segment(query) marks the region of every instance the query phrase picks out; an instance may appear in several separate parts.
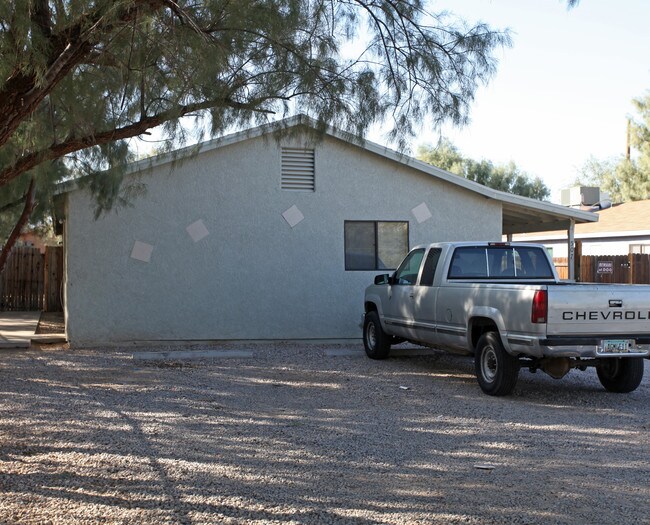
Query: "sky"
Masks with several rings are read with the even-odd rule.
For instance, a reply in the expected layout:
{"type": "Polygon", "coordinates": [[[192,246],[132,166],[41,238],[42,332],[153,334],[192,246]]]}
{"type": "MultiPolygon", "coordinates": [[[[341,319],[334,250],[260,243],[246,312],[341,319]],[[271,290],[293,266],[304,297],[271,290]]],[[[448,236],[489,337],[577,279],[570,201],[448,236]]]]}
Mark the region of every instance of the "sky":
{"type": "MultiPolygon", "coordinates": [[[[485,22],[494,29],[510,30],[514,46],[497,51],[497,72],[487,86],[479,88],[471,107],[469,124],[460,130],[449,125],[438,131],[424,125],[411,144],[411,154],[415,154],[419,144],[435,144],[442,135],[449,138],[464,155],[477,160],[486,159],[498,164],[514,161],[519,168],[534,177],[539,176],[551,190],[551,201],[560,203],[560,190],[571,185],[579,175],[581,168],[590,157],[602,160],[625,154],[627,118],[635,113],[631,100],[650,92],[650,0],[581,0],[576,7],[568,10],[566,0],[429,0],[429,12],[450,11],[470,23],[485,22]]],[[[381,129],[375,129],[367,137],[374,142],[386,143],[381,129]]],[[[148,137],[144,148],[149,149],[152,143],[148,137]]]]}
{"type": "Polygon", "coordinates": [[[518,167],[533,176],[539,176],[552,191],[551,201],[560,202],[560,189],[572,184],[588,157],[604,159],[623,154],[625,149],[627,118],[635,112],[630,101],[650,91],[650,0],[581,0],[577,7],[569,10],[562,0],[457,0],[430,2],[430,11],[448,10],[471,22],[484,21],[492,27],[512,30],[513,46],[496,53],[499,60],[497,72],[488,86],[479,89],[471,109],[469,125],[462,129],[446,126],[439,132],[424,126],[413,142],[413,151],[422,143],[436,143],[441,135],[448,137],[465,156],[501,163],[514,161],[518,167]]]}

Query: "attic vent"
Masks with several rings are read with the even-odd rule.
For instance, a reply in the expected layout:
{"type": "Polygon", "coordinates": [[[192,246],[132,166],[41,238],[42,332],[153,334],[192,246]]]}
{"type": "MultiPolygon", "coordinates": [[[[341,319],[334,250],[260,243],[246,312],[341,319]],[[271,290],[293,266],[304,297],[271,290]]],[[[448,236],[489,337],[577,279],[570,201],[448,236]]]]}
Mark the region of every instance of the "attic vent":
{"type": "Polygon", "coordinates": [[[314,149],[292,148],[282,148],[281,169],[281,187],[283,190],[302,191],[315,191],[315,168],[314,149]]]}

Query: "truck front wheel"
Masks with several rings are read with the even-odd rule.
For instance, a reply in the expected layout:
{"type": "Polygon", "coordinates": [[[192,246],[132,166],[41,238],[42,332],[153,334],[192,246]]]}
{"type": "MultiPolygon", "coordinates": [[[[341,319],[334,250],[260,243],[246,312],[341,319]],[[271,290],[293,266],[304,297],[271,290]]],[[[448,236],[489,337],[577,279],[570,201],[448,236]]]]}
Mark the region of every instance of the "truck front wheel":
{"type": "Polygon", "coordinates": [[[368,357],[375,359],[384,359],[388,357],[390,352],[391,337],[383,331],[377,311],[371,311],[366,314],[364,318],[363,339],[365,351],[368,357]]]}
{"type": "Polygon", "coordinates": [[[608,358],[600,359],[597,368],[597,374],[601,383],[607,391],[618,393],[628,393],[634,391],[640,384],[643,378],[644,368],[643,358],[639,357],[633,357],[631,358],[608,358]]]}
{"type": "Polygon", "coordinates": [[[483,392],[489,395],[501,396],[510,394],[516,385],[519,371],[519,363],[517,359],[506,352],[498,334],[494,332],[487,332],[480,337],[475,350],[475,371],[478,382],[483,392]]]}

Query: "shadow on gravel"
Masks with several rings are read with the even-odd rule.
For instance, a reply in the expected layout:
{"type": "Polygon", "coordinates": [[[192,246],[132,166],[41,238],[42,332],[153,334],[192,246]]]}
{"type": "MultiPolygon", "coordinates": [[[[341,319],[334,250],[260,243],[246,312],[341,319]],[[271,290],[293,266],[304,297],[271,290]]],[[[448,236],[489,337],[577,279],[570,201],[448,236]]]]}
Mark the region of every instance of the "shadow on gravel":
{"type": "Polygon", "coordinates": [[[442,355],[374,361],[357,358],[323,358],[298,354],[290,359],[229,360],[165,366],[151,363],[134,364],[123,354],[104,355],[68,353],[15,355],[0,368],[0,522],[93,521],[148,523],[374,523],[643,522],[650,494],[646,479],[650,460],[648,429],[650,395],[646,381],[632,396],[618,396],[601,392],[595,378],[586,374],[576,381],[571,374],[561,382],[524,372],[514,396],[496,399],[482,394],[474,377],[471,359],[442,355]],[[488,464],[493,470],[477,470],[478,464],[488,464]]]}

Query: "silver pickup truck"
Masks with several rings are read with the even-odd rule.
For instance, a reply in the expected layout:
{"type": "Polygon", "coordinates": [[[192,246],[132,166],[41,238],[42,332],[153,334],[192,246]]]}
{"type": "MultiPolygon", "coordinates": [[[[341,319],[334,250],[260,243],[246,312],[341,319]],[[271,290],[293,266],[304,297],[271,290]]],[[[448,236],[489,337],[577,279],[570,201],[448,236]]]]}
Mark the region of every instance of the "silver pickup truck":
{"type": "Polygon", "coordinates": [[[581,284],[560,281],[545,248],[541,245],[517,243],[441,243],[415,247],[406,257],[393,274],[378,275],[365,292],[365,312],[363,322],[363,339],[366,352],[371,359],[388,358],[391,345],[406,341],[451,351],[473,354],[477,379],[482,390],[489,395],[507,395],[514,389],[521,366],[536,372],[539,368],[558,380],[574,368],[596,367],[598,378],[606,389],[613,392],[632,392],[642,382],[644,367],[643,358],[650,357],[650,285],[581,284]]]}

